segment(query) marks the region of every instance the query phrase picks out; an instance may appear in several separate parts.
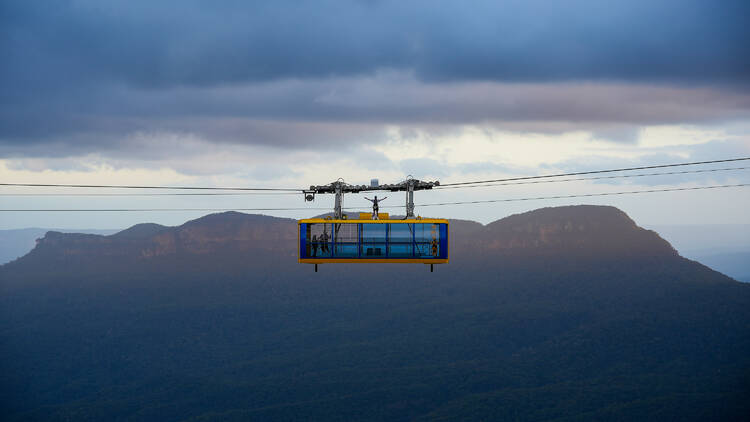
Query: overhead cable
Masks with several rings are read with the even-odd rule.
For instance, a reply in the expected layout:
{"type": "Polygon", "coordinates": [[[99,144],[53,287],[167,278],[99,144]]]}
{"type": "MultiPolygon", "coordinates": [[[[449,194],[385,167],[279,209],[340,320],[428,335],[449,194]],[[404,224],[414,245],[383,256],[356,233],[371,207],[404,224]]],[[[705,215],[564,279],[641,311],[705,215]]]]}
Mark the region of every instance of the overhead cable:
{"type": "Polygon", "coordinates": [[[249,196],[253,195],[272,196],[299,195],[295,192],[234,192],[232,193],[0,193],[0,196],[27,197],[42,197],[46,196],[59,197],[141,197],[164,196],[249,196]]]}
{"type": "MultiPolygon", "coordinates": [[[[492,203],[560,199],[636,194],[662,192],[689,191],[726,188],[743,187],[750,186],[750,183],[742,184],[720,185],[662,189],[611,192],[584,194],[565,195],[538,197],[483,200],[417,204],[421,207],[492,203]]],[[[311,210],[331,210],[328,208],[315,208],[301,207],[299,208],[143,208],[139,209],[127,208],[93,209],[0,209],[0,212],[141,212],[164,211],[172,212],[183,211],[208,211],[212,212],[227,211],[288,211],[311,210]]],[[[380,208],[400,208],[400,206],[383,206],[380,208]]]]}
{"type": "Polygon", "coordinates": [[[330,210],[330,208],[319,208],[300,207],[296,208],[136,208],[114,208],[92,209],[0,209],[0,212],[141,212],[164,211],[172,212],[191,211],[208,211],[212,212],[233,211],[289,211],[312,210],[330,210]]]}
{"type": "Polygon", "coordinates": [[[271,188],[263,187],[259,188],[251,187],[205,187],[183,186],[152,186],[130,185],[100,185],[78,184],[51,184],[29,183],[0,183],[0,186],[33,187],[55,187],[78,188],[101,188],[124,189],[151,189],[174,190],[213,190],[236,191],[276,191],[299,192],[303,189],[281,188],[271,188]]]}
{"type": "MultiPolygon", "coordinates": [[[[217,187],[195,186],[160,186],[124,185],[78,184],[25,183],[0,183],[0,186],[17,187],[42,187],[65,188],[98,188],[121,189],[148,189],[171,190],[210,190],[233,191],[260,191],[295,192],[306,192],[305,188],[283,188],[261,187],[217,187]]],[[[530,176],[450,183],[440,185],[440,189],[449,187],[458,186],[478,185],[491,183],[554,178],[558,177],[588,175],[593,174],[640,170],[662,168],[699,165],[732,162],[750,160],[750,157],[742,157],[727,159],[645,166],[577,172],[530,176]]]]}
{"type": "Polygon", "coordinates": [[[607,196],[664,192],[702,190],[750,186],[750,183],[740,184],[721,185],[694,187],[657,189],[630,191],[608,192],[600,193],[564,195],[538,197],[498,199],[486,200],[464,201],[436,203],[418,204],[419,207],[453,205],[476,204],[488,203],[505,202],[529,201],[540,200],[561,199],[587,197],[607,196]]]}
{"type": "Polygon", "coordinates": [[[564,182],[623,178],[628,178],[667,175],[675,175],[701,173],[750,169],[750,167],[734,167],[732,168],[704,169],[696,170],[690,170],[671,172],[643,173],[637,174],[630,174],[577,178],[542,180],[520,181],[514,182],[471,185],[443,185],[432,189],[448,189],[471,188],[483,187],[502,186],[530,184],[555,183],[564,182]]]}
{"type": "Polygon", "coordinates": [[[482,180],[478,181],[461,182],[441,184],[441,187],[468,185],[526,180],[571,176],[616,172],[652,169],[661,168],[698,165],[742,161],[750,160],[750,157],[737,158],[717,160],[670,164],[646,166],[612,169],[577,172],[553,174],[547,175],[528,176],[499,179],[482,180]]]}

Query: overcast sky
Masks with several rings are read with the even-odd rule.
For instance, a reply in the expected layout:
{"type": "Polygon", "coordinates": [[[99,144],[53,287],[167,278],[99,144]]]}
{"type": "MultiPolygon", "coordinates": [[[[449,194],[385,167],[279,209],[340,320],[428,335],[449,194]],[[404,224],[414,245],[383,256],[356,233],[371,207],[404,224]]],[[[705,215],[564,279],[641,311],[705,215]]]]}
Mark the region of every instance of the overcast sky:
{"type": "MultiPolygon", "coordinates": [[[[340,178],[350,183],[397,182],[408,176],[447,182],[750,156],[750,4],[746,1],[409,1],[66,1],[40,2],[4,0],[0,5],[0,178],[1,182],[293,187],[327,183],[340,178]]],[[[715,190],[417,209],[423,215],[463,218],[485,222],[539,207],[578,203],[614,204],[643,224],[750,223],[750,187],[715,190]]],[[[748,169],[688,175],[419,192],[416,203],[526,197],[750,183],[748,169]]],[[[331,207],[333,198],[321,197],[310,205],[299,194],[235,197],[58,197],[0,196],[0,208],[331,207]]],[[[201,212],[120,214],[3,213],[0,227],[118,228],[145,221],[177,225],[201,212]]],[[[296,218],[323,212],[312,210],[269,213],[296,218]]],[[[54,191],[2,187],[0,193],[47,193],[54,191]]],[[[356,195],[346,197],[346,206],[365,208],[368,202],[356,195]]],[[[403,205],[402,194],[390,194],[384,205],[403,205]]],[[[750,161],[713,167],[750,167],[750,161]]]]}

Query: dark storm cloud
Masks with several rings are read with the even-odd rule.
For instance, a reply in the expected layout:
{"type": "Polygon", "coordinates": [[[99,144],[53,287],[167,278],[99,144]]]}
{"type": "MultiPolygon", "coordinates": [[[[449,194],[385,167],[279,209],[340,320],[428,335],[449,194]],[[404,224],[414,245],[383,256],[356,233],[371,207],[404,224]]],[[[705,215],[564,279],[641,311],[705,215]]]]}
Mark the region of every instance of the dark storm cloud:
{"type": "Polygon", "coordinates": [[[5,1],[2,9],[4,33],[3,56],[9,58],[2,75],[14,81],[40,81],[64,89],[65,82],[75,84],[106,80],[141,86],[208,85],[244,81],[363,74],[382,68],[415,69],[420,78],[447,80],[485,80],[518,81],[604,79],[664,81],[748,82],[750,61],[745,43],[750,37],[747,2],[727,0],[719,2],[690,0],[658,1],[634,0],[614,2],[576,1],[477,1],[473,2],[395,1],[324,1],[210,2],[181,0],[157,2],[131,2],[69,1],[49,2],[5,1]]]}
{"type": "Polygon", "coordinates": [[[360,143],[371,140],[383,131],[376,125],[392,124],[502,122],[508,125],[564,127],[571,122],[608,122],[641,124],[735,117],[746,115],[750,62],[745,40],[750,39],[747,1],[503,1],[450,2],[352,1],[205,1],[122,2],[78,1],[37,2],[8,0],[0,3],[0,55],[0,153],[13,154],[59,148],[60,152],[127,149],[127,138],[134,132],[192,133],[210,140],[281,146],[296,146],[318,141],[338,145],[358,134],[352,127],[367,125],[360,143]],[[578,83],[585,81],[621,84],[614,96],[597,90],[549,89],[543,84],[578,83]],[[668,85],[674,89],[624,95],[622,84],[668,85]],[[698,96],[673,90],[697,84],[715,90],[698,96]]]}

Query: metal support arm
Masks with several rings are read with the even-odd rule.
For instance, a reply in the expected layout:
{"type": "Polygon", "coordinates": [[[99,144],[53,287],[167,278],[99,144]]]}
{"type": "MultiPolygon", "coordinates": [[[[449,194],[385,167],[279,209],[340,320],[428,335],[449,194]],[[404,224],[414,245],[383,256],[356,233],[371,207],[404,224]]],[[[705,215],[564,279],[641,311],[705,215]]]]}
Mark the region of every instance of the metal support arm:
{"type": "Polygon", "coordinates": [[[409,179],[405,182],[407,183],[406,198],[406,218],[410,218],[414,217],[414,200],[413,202],[414,194],[414,179],[409,179]]]}
{"type": "Polygon", "coordinates": [[[439,181],[429,182],[414,179],[410,177],[404,181],[394,184],[386,184],[377,186],[357,185],[349,185],[340,179],[327,185],[311,186],[308,191],[303,191],[306,200],[313,200],[315,194],[328,193],[335,194],[334,215],[335,219],[343,219],[343,197],[344,193],[357,193],[365,191],[373,191],[382,190],[395,192],[402,191],[406,191],[406,214],[407,218],[414,218],[414,191],[431,189],[436,186],[440,185],[439,181]]]}

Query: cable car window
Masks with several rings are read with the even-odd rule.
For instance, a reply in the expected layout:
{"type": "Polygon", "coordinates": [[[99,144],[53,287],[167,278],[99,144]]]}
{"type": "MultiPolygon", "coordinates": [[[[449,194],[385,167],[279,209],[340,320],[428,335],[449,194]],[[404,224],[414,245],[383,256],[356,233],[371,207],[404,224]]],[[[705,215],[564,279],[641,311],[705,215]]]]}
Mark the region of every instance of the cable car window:
{"type": "Polygon", "coordinates": [[[332,249],[332,224],[316,223],[311,223],[307,224],[306,237],[307,242],[306,251],[308,257],[318,258],[323,257],[330,257],[332,249]]]}
{"type": "Polygon", "coordinates": [[[413,256],[413,224],[405,223],[397,223],[393,224],[389,224],[389,234],[388,253],[389,257],[400,258],[409,258],[413,256]]]}
{"type": "Polygon", "coordinates": [[[362,233],[361,256],[366,258],[369,257],[386,257],[386,246],[387,224],[362,224],[362,233]]]}
{"type": "Polygon", "coordinates": [[[415,256],[419,258],[436,258],[440,256],[440,225],[435,223],[433,224],[427,224],[421,223],[419,224],[415,224],[415,256]]]}
{"type": "Polygon", "coordinates": [[[312,222],[299,222],[299,252],[300,262],[318,263],[345,262],[400,262],[447,263],[448,255],[448,222],[435,222],[391,220],[386,222],[357,222],[337,221],[323,222],[319,220],[312,222]]]}
{"type": "Polygon", "coordinates": [[[358,257],[358,224],[346,223],[338,223],[334,225],[334,257],[358,257]]]}

